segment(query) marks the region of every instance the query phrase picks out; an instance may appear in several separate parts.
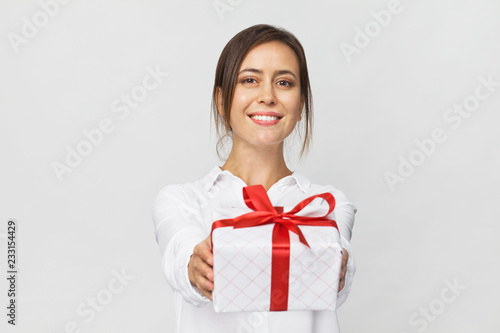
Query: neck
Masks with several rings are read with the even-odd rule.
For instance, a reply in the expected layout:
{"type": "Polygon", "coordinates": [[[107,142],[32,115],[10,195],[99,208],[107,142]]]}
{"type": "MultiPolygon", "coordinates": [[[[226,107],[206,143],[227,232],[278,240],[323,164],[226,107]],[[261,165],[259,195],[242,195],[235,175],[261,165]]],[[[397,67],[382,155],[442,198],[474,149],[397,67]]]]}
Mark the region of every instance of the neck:
{"type": "Polygon", "coordinates": [[[233,143],[233,146],[230,154],[222,169],[227,170],[244,181],[249,186],[259,184],[263,185],[266,191],[274,184],[281,179],[293,173],[286,166],[283,154],[283,143],[277,145],[262,147],[242,147],[233,143]]]}

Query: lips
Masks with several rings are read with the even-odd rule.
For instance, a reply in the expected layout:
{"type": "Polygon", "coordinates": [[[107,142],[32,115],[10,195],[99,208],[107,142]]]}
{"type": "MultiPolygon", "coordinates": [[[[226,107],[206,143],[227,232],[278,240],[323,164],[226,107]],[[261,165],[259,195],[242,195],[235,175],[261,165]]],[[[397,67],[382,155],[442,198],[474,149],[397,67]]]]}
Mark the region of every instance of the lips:
{"type": "Polygon", "coordinates": [[[271,126],[277,124],[283,116],[278,113],[274,112],[253,112],[248,115],[253,122],[259,125],[264,126],[271,126]]]}
{"type": "Polygon", "coordinates": [[[261,116],[263,116],[274,117],[280,119],[283,117],[282,115],[276,112],[268,111],[260,111],[256,112],[253,112],[247,115],[250,117],[261,116]]]}

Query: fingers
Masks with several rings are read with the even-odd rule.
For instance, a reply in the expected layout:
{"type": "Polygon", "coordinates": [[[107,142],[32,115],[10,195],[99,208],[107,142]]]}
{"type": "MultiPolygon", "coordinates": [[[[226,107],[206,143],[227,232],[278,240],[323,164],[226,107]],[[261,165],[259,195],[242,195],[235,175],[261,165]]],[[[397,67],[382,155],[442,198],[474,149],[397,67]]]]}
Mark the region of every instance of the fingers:
{"type": "Polygon", "coordinates": [[[214,287],[213,278],[214,280],[212,264],[213,266],[213,256],[210,250],[210,240],[208,238],[198,244],[194,249],[188,265],[188,276],[190,281],[193,286],[197,287],[200,292],[206,297],[212,300],[212,291],[214,287]]]}
{"type": "Polygon", "coordinates": [[[346,266],[347,264],[348,258],[349,260],[349,254],[348,252],[344,247],[343,250],[342,266],[346,266]]]}
{"type": "Polygon", "coordinates": [[[211,251],[210,244],[210,237],[207,237],[204,241],[200,242],[194,249],[193,254],[197,255],[199,257],[210,266],[213,266],[213,255],[211,251]]]}
{"type": "Polygon", "coordinates": [[[196,279],[196,286],[204,296],[212,300],[212,291],[214,288],[213,277],[213,273],[212,268],[205,263],[200,263],[196,269],[197,273],[195,273],[196,279]]]}
{"type": "Polygon", "coordinates": [[[345,278],[347,270],[347,264],[349,256],[348,251],[344,248],[342,252],[343,252],[342,262],[340,275],[339,286],[338,290],[339,292],[344,288],[345,284],[345,278]]]}
{"type": "Polygon", "coordinates": [[[188,274],[192,285],[198,288],[198,289],[206,298],[212,299],[212,291],[214,287],[213,278],[213,268],[209,265],[198,256],[194,254],[192,254],[188,269],[188,274]]]}
{"type": "Polygon", "coordinates": [[[192,256],[193,260],[193,267],[194,273],[206,279],[211,282],[213,282],[213,270],[212,266],[209,265],[199,257],[195,255],[192,256]]]}
{"type": "Polygon", "coordinates": [[[339,283],[338,292],[342,291],[343,287],[344,289],[345,283],[345,278],[344,278],[340,280],[339,283]]]}

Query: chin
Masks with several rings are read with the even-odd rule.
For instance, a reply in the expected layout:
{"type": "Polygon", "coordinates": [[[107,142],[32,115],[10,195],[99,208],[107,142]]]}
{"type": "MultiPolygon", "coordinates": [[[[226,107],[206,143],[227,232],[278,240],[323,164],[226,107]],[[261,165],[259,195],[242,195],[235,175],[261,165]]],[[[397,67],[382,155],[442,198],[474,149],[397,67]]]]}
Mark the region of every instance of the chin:
{"type": "Polygon", "coordinates": [[[273,146],[278,145],[283,143],[283,140],[273,140],[268,139],[264,140],[259,140],[255,142],[255,146],[264,146],[262,147],[269,146],[273,146]]]}

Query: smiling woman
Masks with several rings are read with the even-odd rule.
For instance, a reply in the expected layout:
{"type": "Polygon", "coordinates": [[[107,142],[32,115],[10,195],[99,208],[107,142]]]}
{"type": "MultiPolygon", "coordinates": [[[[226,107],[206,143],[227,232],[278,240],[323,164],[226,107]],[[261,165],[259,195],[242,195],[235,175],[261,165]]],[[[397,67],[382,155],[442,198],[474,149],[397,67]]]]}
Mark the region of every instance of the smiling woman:
{"type": "MultiPolygon", "coordinates": [[[[232,151],[223,169],[231,169],[231,165],[240,161],[239,154],[253,154],[256,158],[260,156],[266,156],[270,153],[275,156],[279,156],[279,151],[283,151],[283,143],[296,126],[297,122],[301,119],[302,101],[300,89],[300,81],[298,81],[299,69],[297,58],[291,48],[280,42],[274,41],[258,45],[251,50],[244,59],[241,66],[235,87],[229,117],[225,115],[222,106],[218,106],[218,112],[224,119],[228,119],[233,142],[232,151]],[[270,151],[264,155],[263,151],[270,151]]],[[[263,184],[266,189],[270,187],[272,183],[263,184]]],[[[217,98],[221,99],[221,93],[217,93],[217,98]]],[[[292,173],[286,170],[287,175],[292,173]]]]}
{"type": "MultiPolygon", "coordinates": [[[[349,244],[356,210],[341,191],[329,185],[323,186],[312,183],[299,172],[288,169],[283,155],[284,141],[293,131],[303,129],[301,156],[309,147],[312,124],[312,102],[305,54],[299,41],[286,30],[267,25],[256,25],[243,30],[231,39],[222,52],[217,66],[213,91],[212,112],[218,130],[219,144],[224,136],[232,139],[231,150],[223,166],[216,166],[202,179],[191,183],[167,185],[157,196],[153,211],[156,236],[163,256],[163,268],[167,280],[174,291],[177,321],[176,332],[318,332],[339,332],[335,309],[344,302],[350,290],[355,267],[349,244]],[[210,233],[216,210],[245,208],[248,202],[242,195],[243,187],[261,184],[273,206],[293,206],[305,199],[320,194],[332,194],[335,199],[335,209],[327,217],[336,221],[340,234],[339,243],[324,245],[329,249],[337,246],[338,270],[329,278],[323,273],[314,272],[314,267],[308,266],[308,270],[328,285],[332,285],[336,300],[328,306],[315,311],[305,305],[301,311],[258,312],[258,320],[251,320],[248,312],[216,313],[212,304],[214,285],[214,257],[212,253],[210,233]]],[[[328,202],[313,199],[308,206],[313,212],[325,211],[328,202]]],[[[266,287],[263,291],[272,294],[266,287]]],[[[256,295],[245,295],[251,298],[256,295]]]]}
{"type": "MultiPolygon", "coordinates": [[[[293,93],[299,93],[300,102],[299,117],[300,121],[303,113],[305,120],[298,129],[302,133],[303,141],[301,152],[301,156],[307,151],[311,137],[310,132],[312,128],[312,100],[306,59],[304,51],[299,41],[291,33],[266,25],[257,25],[246,29],[234,36],[221,53],[217,67],[213,91],[212,112],[220,139],[218,145],[218,152],[219,156],[222,139],[231,133],[230,116],[231,104],[236,97],[235,90],[243,85],[253,88],[259,87],[272,81],[277,86],[288,88],[293,93]],[[262,82],[265,78],[269,82],[262,82]],[[265,74],[264,69],[268,70],[265,74]]],[[[260,115],[268,115],[264,112],[260,115]]]]}

